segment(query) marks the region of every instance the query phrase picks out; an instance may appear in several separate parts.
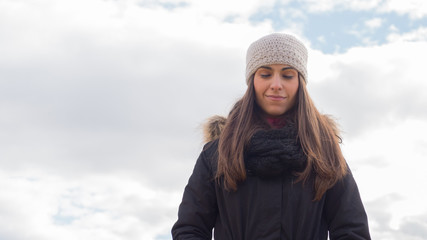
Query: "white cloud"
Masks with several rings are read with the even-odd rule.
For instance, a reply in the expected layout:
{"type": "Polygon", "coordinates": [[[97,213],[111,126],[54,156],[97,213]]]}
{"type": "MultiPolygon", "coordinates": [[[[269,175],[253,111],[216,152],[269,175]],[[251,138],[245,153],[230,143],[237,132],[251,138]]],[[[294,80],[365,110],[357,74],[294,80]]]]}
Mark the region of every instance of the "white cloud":
{"type": "MultiPolygon", "coordinates": [[[[419,118],[427,118],[423,110],[427,105],[427,101],[423,96],[422,89],[427,87],[424,81],[420,78],[423,59],[418,53],[423,50],[427,51],[427,44],[423,42],[416,43],[403,42],[381,46],[353,48],[346,53],[332,57],[328,57],[327,71],[320,73],[325,82],[311,86],[312,92],[319,100],[322,106],[329,107],[324,111],[340,114],[344,116],[341,120],[345,129],[357,132],[363,129],[367,132],[367,127],[374,127],[383,124],[393,124],[400,120],[412,117],[419,118]],[[329,77],[329,71],[333,74],[329,77]],[[334,94],[324,94],[325,92],[330,93],[334,94]]],[[[321,58],[313,60],[317,62],[322,62],[321,58]]]]}
{"type": "Polygon", "coordinates": [[[123,175],[101,175],[97,174],[73,180],[49,174],[20,176],[12,173],[2,172],[0,185],[7,194],[0,195],[2,217],[0,221],[2,225],[0,229],[0,237],[7,239],[55,239],[60,235],[62,239],[154,239],[158,236],[169,232],[170,227],[176,214],[176,204],[182,196],[180,192],[167,192],[148,188],[135,179],[130,178],[123,175]]]}
{"type": "Polygon", "coordinates": [[[334,11],[338,9],[346,9],[358,11],[363,10],[367,10],[374,9],[380,5],[381,1],[382,0],[361,0],[363,1],[357,0],[346,0],[342,1],[326,0],[304,0],[303,2],[310,12],[321,12],[334,11]]]}
{"type": "Polygon", "coordinates": [[[392,24],[392,25],[389,26],[389,28],[390,32],[395,33],[399,32],[399,30],[396,26],[392,24]]]}
{"type": "Polygon", "coordinates": [[[375,29],[381,27],[383,23],[383,19],[379,18],[375,18],[365,21],[365,26],[369,27],[367,28],[375,29]]]}
{"type": "Polygon", "coordinates": [[[322,43],[326,43],[326,40],[324,36],[320,36],[317,38],[317,42],[318,41],[322,43]]]}
{"type": "MultiPolygon", "coordinates": [[[[272,31],[272,22],[266,21],[252,26],[247,18],[259,10],[273,6],[273,1],[263,1],[204,4],[199,1],[45,1],[0,1],[0,8],[0,86],[0,110],[3,116],[0,120],[1,165],[0,224],[0,239],[57,239],[58,234],[66,239],[155,239],[160,236],[168,239],[170,227],[176,219],[176,213],[183,189],[202,145],[199,127],[203,120],[213,114],[226,114],[232,104],[244,91],[244,55],[249,42],[272,31]]],[[[398,184],[394,176],[400,168],[411,171],[399,161],[407,151],[412,157],[406,161],[414,165],[424,155],[425,144],[420,137],[411,137],[414,132],[424,132],[426,99],[422,91],[426,86],[422,78],[424,60],[419,53],[427,49],[423,30],[405,35],[391,35],[388,45],[374,47],[354,48],[343,54],[328,55],[310,49],[309,88],[319,109],[337,116],[345,131],[344,148],[358,182],[374,225],[373,235],[385,239],[401,229],[400,240],[413,233],[409,225],[414,222],[423,232],[423,212],[416,214],[413,209],[425,200],[425,196],[413,200],[417,190],[403,185],[412,181],[426,181],[422,175],[411,176],[398,184]],[[406,210],[387,214],[375,204],[385,203],[391,208],[398,207],[406,210]],[[386,182],[392,182],[406,189],[391,189],[386,182]],[[383,177],[378,181],[372,178],[373,173],[383,177]],[[381,216],[389,222],[381,226],[381,216]],[[401,138],[405,141],[399,149],[401,138]]],[[[371,3],[363,2],[358,8],[369,8],[371,3]]],[[[310,40],[301,36],[308,45],[310,40]]]]}
{"type": "Polygon", "coordinates": [[[373,0],[345,0],[341,1],[327,0],[304,0],[303,3],[309,12],[332,12],[340,10],[361,11],[366,11],[373,10],[382,13],[387,13],[394,12],[401,15],[407,15],[413,19],[420,19],[424,18],[427,14],[427,6],[423,0],[373,0]]]}
{"type": "Polygon", "coordinates": [[[427,28],[423,27],[421,27],[417,29],[410,32],[404,33],[403,34],[396,32],[392,33],[387,36],[387,40],[390,42],[422,42],[427,41],[427,28]]]}
{"type": "Polygon", "coordinates": [[[344,131],[344,143],[342,147],[346,158],[352,168],[368,213],[371,225],[372,239],[422,239],[426,230],[423,224],[418,224],[427,213],[427,209],[423,205],[427,197],[415,183],[427,182],[422,171],[426,167],[423,160],[426,153],[427,142],[423,138],[427,133],[426,115],[427,101],[424,92],[427,85],[422,77],[423,65],[426,57],[418,53],[427,51],[427,41],[415,42],[399,41],[380,46],[352,48],[344,54],[327,55],[314,51],[310,52],[310,80],[308,86],[317,105],[322,111],[336,116],[344,131]]]}
{"type": "Polygon", "coordinates": [[[424,0],[404,0],[406,1],[398,0],[387,0],[382,3],[382,5],[379,10],[383,12],[395,12],[402,15],[402,14],[406,14],[410,16],[411,18],[415,19],[419,19],[423,18],[427,16],[427,7],[424,0]]]}

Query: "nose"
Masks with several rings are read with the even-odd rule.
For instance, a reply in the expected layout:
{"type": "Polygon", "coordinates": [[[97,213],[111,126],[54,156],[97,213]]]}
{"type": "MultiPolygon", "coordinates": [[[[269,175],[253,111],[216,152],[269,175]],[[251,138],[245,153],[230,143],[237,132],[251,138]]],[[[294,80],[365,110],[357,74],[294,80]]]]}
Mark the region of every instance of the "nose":
{"type": "Polygon", "coordinates": [[[281,80],[281,78],[279,74],[275,74],[273,78],[272,77],[272,81],[270,87],[271,89],[276,91],[281,90],[282,90],[283,86],[281,85],[283,84],[281,80]]]}

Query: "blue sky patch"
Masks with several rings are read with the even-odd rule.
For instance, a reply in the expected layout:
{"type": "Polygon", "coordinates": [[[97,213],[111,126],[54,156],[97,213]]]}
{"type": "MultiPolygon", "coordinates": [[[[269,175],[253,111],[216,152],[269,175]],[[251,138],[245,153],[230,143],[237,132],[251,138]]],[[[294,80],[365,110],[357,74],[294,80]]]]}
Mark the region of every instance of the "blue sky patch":
{"type": "Polygon", "coordinates": [[[170,240],[171,238],[171,234],[162,234],[164,235],[160,235],[156,236],[155,240],[170,240]]]}
{"type": "Polygon", "coordinates": [[[287,4],[276,2],[272,9],[262,9],[256,14],[249,19],[254,23],[270,20],[276,32],[283,29],[300,27],[305,37],[309,39],[312,44],[312,48],[320,50],[325,53],[342,53],[352,47],[383,44],[387,42],[387,36],[393,33],[397,33],[401,34],[413,31],[421,27],[427,26],[427,18],[419,19],[410,19],[408,15],[400,15],[396,13],[379,13],[374,10],[366,11],[337,10],[324,12],[310,13],[304,10],[304,5],[300,3],[294,2],[287,4]],[[369,21],[378,24],[369,25],[369,21]]]}
{"type": "Polygon", "coordinates": [[[73,221],[78,219],[76,217],[72,216],[60,215],[62,214],[58,213],[57,214],[53,216],[53,220],[55,225],[68,225],[72,224],[73,221]]]}

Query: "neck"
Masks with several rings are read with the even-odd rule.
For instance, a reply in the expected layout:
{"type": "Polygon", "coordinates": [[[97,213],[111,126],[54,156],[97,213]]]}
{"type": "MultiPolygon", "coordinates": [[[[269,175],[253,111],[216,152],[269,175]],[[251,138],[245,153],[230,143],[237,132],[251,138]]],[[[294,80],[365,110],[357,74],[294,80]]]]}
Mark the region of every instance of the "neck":
{"type": "Polygon", "coordinates": [[[267,122],[270,126],[271,128],[275,129],[279,129],[285,126],[287,121],[286,117],[285,116],[281,116],[277,117],[266,116],[265,118],[267,122]]]}

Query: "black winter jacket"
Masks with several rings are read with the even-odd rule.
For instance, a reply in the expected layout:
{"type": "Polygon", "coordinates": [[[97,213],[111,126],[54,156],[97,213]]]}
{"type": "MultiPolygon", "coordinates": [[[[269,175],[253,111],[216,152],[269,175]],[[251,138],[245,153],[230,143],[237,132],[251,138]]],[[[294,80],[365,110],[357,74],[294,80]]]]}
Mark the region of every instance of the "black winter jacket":
{"type": "Polygon", "coordinates": [[[218,240],[271,240],[285,239],[308,240],[326,240],[329,236],[330,240],[353,239],[370,239],[367,218],[357,187],[351,172],[323,195],[322,199],[314,202],[313,182],[309,181],[304,184],[300,182],[295,183],[295,177],[289,174],[273,178],[262,178],[255,176],[248,176],[246,180],[238,185],[237,191],[231,192],[224,190],[222,186],[214,180],[217,164],[217,154],[218,142],[214,141],[206,144],[196,163],[194,170],[185,189],[182,201],[179,208],[178,219],[172,229],[173,239],[179,240],[190,239],[194,240],[199,239],[212,240],[212,229],[214,229],[214,238],[218,240]]]}

